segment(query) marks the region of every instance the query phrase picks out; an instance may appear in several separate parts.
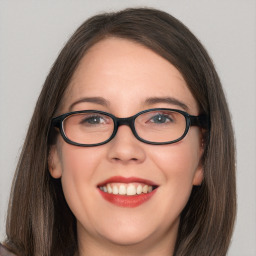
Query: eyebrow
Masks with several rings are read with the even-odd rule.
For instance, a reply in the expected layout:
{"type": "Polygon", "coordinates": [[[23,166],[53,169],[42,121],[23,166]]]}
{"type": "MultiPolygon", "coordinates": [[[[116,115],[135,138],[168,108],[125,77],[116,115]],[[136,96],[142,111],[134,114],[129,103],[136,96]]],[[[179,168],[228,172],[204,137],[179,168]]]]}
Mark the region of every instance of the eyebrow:
{"type": "Polygon", "coordinates": [[[151,105],[159,103],[165,103],[173,105],[176,105],[180,107],[186,111],[190,110],[189,109],[187,105],[179,100],[175,98],[171,97],[150,97],[145,100],[145,104],[147,105],[151,105]]]}
{"type": "MultiPolygon", "coordinates": [[[[145,105],[151,105],[159,103],[165,103],[173,105],[176,105],[180,107],[186,111],[189,109],[187,105],[179,100],[172,97],[150,97],[145,100],[145,105]]],[[[101,97],[84,97],[80,99],[71,104],[69,108],[69,111],[71,111],[73,107],[77,104],[86,102],[93,103],[101,105],[105,107],[108,107],[110,104],[111,103],[107,100],[101,97]]]]}
{"type": "Polygon", "coordinates": [[[86,102],[98,104],[106,107],[110,105],[109,101],[108,101],[105,99],[101,97],[84,97],[80,99],[71,104],[69,108],[69,111],[71,111],[74,106],[80,103],[82,103],[86,102]]]}

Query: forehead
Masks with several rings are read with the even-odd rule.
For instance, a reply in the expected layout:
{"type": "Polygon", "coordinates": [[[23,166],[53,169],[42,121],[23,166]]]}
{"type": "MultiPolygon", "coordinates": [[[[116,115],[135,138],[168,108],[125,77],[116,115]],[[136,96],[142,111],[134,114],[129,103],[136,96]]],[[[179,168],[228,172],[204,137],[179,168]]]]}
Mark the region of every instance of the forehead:
{"type": "Polygon", "coordinates": [[[135,42],[126,39],[116,38],[108,38],[100,41],[94,45],[89,49],[81,60],[73,76],[65,95],[64,104],[65,111],[67,111],[67,106],[81,97],[103,97],[110,101],[110,103],[116,106],[121,104],[132,105],[144,100],[149,97],[175,97],[182,101],[185,101],[189,108],[196,112],[197,104],[193,96],[190,92],[182,75],[172,64],[162,57],[148,48],[135,42]]]}

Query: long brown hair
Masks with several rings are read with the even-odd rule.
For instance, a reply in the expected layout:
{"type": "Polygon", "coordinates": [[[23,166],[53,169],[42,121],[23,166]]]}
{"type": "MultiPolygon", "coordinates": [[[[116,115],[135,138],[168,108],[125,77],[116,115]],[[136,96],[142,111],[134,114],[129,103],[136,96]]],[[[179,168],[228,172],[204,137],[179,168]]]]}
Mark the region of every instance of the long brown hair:
{"type": "Polygon", "coordinates": [[[105,37],[117,37],[135,41],[151,49],[172,63],[181,73],[186,81],[188,86],[199,105],[202,113],[208,115],[210,122],[209,130],[205,132],[204,151],[202,162],[204,169],[204,180],[201,186],[193,188],[189,201],[181,215],[180,225],[174,255],[191,256],[202,255],[213,256],[226,254],[232,234],[236,211],[235,156],[233,132],[229,112],[220,81],[210,58],[204,48],[191,32],[180,22],[169,14],[158,10],[146,8],[128,9],[119,12],[102,14],[92,17],[80,26],[64,47],[54,64],[45,82],[34,111],[14,178],[8,213],[7,226],[7,237],[5,244],[9,249],[20,255],[72,255],[77,251],[76,220],[66,203],[62,190],[60,180],[55,180],[50,176],[47,163],[51,141],[49,139],[50,122],[60,105],[71,78],[79,62],[88,49],[94,44],[105,37]]]}

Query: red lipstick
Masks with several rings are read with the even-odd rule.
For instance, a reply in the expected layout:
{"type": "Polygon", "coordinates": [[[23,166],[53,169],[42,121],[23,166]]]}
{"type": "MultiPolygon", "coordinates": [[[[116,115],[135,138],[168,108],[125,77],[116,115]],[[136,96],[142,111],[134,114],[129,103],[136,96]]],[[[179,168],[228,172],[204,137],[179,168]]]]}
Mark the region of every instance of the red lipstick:
{"type": "Polygon", "coordinates": [[[115,205],[122,207],[130,207],[130,208],[139,206],[147,201],[156,193],[156,189],[158,185],[149,180],[139,178],[135,177],[130,177],[128,178],[119,176],[115,176],[102,182],[97,186],[99,192],[104,199],[109,202],[115,205]],[[105,192],[100,189],[108,184],[112,184],[115,183],[121,183],[125,184],[132,183],[137,183],[143,184],[149,186],[150,186],[154,189],[152,191],[145,193],[138,194],[132,195],[124,195],[116,194],[105,192]]]}

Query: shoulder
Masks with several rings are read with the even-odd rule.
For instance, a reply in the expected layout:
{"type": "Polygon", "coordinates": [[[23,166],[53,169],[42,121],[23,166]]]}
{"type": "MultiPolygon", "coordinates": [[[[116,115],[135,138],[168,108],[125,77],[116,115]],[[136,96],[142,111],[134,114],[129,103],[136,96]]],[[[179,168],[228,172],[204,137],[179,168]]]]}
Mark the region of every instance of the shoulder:
{"type": "Polygon", "coordinates": [[[16,256],[16,255],[12,253],[6,248],[1,244],[0,245],[0,256],[16,256]]]}

